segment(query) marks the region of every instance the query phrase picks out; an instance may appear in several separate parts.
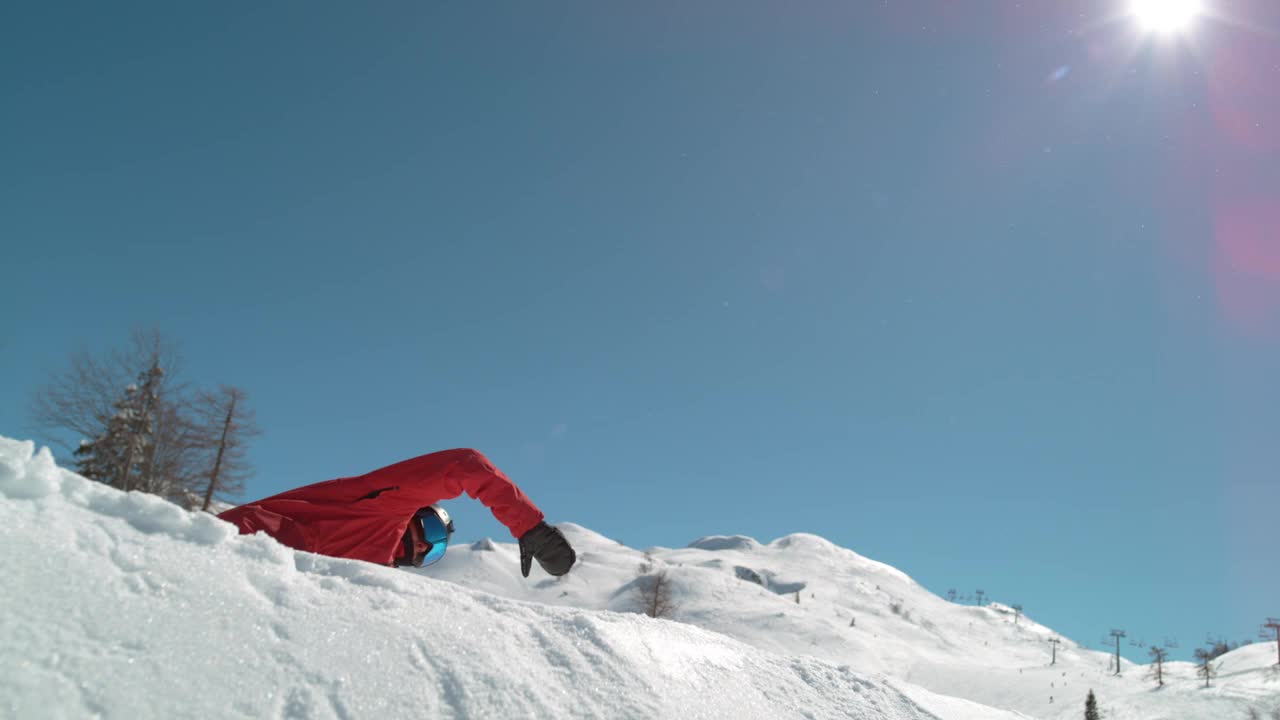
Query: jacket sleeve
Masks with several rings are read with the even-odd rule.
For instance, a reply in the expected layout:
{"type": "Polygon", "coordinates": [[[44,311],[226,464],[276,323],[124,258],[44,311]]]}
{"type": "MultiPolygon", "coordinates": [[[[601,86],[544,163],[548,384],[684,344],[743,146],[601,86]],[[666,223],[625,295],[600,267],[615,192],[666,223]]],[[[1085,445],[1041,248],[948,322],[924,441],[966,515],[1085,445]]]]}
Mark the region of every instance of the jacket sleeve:
{"type": "Polygon", "coordinates": [[[543,514],[514,482],[478,451],[471,449],[453,449],[416,457],[357,477],[329,482],[346,484],[344,495],[367,499],[389,512],[401,513],[406,518],[420,508],[443,500],[455,498],[464,492],[487,507],[499,522],[506,526],[515,538],[519,538],[544,519],[543,514]]]}

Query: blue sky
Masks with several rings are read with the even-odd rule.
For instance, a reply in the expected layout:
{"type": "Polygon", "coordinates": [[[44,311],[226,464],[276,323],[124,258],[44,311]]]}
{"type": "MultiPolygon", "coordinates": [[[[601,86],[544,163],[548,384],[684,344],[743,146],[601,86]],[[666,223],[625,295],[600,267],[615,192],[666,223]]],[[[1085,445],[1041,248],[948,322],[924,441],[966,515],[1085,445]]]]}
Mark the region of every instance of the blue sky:
{"type": "MultiPolygon", "coordinates": [[[[29,436],[28,396],[74,349],[121,346],[133,327],[158,327],[182,343],[188,381],[245,388],[265,433],[254,446],[253,498],[457,445],[481,448],[556,521],[574,521],[634,546],[681,546],[703,534],[812,532],[902,569],[935,592],[981,589],[1094,648],[1112,626],[1151,642],[1177,636],[1183,657],[1206,635],[1248,639],[1275,607],[1274,530],[1280,438],[1280,133],[1280,17],[1263,2],[1221,3],[1184,38],[1144,38],[1117,3],[919,2],[898,3],[424,4],[41,4],[0,10],[2,237],[0,433],[29,436]]],[[[464,539],[505,533],[476,502],[452,502],[464,539]]]]}

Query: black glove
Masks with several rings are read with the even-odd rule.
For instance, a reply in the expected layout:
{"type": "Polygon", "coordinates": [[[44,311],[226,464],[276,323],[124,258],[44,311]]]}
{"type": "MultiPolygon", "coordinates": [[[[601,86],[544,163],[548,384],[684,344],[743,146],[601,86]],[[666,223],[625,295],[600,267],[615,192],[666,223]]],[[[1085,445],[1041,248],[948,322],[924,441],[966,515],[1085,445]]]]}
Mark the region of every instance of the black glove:
{"type": "Polygon", "coordinates": [[[522,575],[527,578],[530,571],[532,559],[536,557],[541,567],[549,574],[559,576],[566,574],[576,561],[576,553],[559,530],[540,521],[536,526],[519,538],[521,569],[522,575]]]}

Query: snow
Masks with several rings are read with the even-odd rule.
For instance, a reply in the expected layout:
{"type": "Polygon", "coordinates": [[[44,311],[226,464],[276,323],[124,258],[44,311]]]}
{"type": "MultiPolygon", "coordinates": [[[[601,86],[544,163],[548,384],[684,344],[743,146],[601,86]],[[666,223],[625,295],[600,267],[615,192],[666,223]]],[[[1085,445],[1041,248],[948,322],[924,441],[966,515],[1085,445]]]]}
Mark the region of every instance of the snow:
{"type": "Polygon", "coordinates": [[[643,563],[668,572],[677,609],[672,619],[715,631],[774,654],[812,657],[887,679],[894,687],[939,718],[997,718],[1002,709],[1018,717],[1075,720],[1083,715],[1085,696],[1093,688],[1105,715],[1113,720],[1210,719],[1245,717],[1250,707],[1265,715],[1280,708],[1280,678],[1275,643],[1261,643],[1227,654],[1212,688],[1203,689],[1190,662],[1166,662],[1166,686],[1160,690],[1147,675],[1148,667],[1124,661],[1119,678],[1107,669],[1112,656],[1104,651],[1091,651],[1000,602],[980,607],[951,603],[929,592],[904,573],[811,534],[794,534],[766,543],[742,536],[707,536],[684,548],[636,550],[570,522],[558,525],[579,552],[580,563],[564,579],[529,582],[519,577],[516,545],[489,540],[452,549],[439,564],[421,572],[465,586],[524,600],[596,610],[637,612],[636,576],[643,563]],[[1054,665],[1049,639],[1062,638],[1054,665]]]}
{"type": "Polygon", "coordinates": [[[738,535],[732,536],[725,536],[714,535],[701,538],[691,543],[688,547],[713,551],[720,550],[732,550],[753,549],[760,545],[752,538],[738,535]]]}
{"type": "MultiPolygon", "coordinates": [[[[884,680],[810,657],[773,654],[698,627],[623,613],[552,606],[507,598],[400,570],[293,551],[262,535],[238,536],[232,526],[206,514],[186,512],[156,497],[114,490],[55,467],[47,451],[0,437],[0,575],[0,717],[283,717],[304,718],[423,717],[464,718],[523,717],[779,717],[920,719],[935,717],[884,680]]],[[[511,554],[502,545],[476,554],[511,554]]]]}
{"type": "Polygon", "coordinates": [[[211,515],[188,512],[152,495],[119,492],[66,471],[33,444],[0,438],[0,688],[0,717],[253,717],[330,718],[398,717],[823,718],[990,720],[1079,718],[1090,687],[1110,720],[1228,718],[1280,708],[1280,671],[1274,668],[1276,643],[1260,643],[1224,655],[1214,687],[1203,689],[1190,663],[1168,663],[1164,690],[1144,678],[1146,667],[1126,664],[1120,678],[1106,673],[1107,656],[1064,640],[1056,666],[1048,665],[1050,630],[1002,606],[966,607],[937,598],[900,571],[810,534],[797,534],[766,543],[739,536],[710,536],[678,549],[635,550],[579,525],[559,524],[579,552],[579,566],[559,580],[535,570],[522,579],[515,544],[485,539],[452,547],[442,563],[417,572],[295,552],[264,535],[244,536],[211,515]],[[668,572],[678,606],[672,622],[637,614],[636,572],[645,561],[668,572]]]}

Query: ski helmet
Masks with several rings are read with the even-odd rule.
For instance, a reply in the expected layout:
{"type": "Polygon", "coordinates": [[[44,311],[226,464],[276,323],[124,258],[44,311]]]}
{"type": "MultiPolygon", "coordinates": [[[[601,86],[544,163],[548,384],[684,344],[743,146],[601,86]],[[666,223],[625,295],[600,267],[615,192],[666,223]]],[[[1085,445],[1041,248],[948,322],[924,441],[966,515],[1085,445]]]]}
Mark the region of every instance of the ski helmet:
{"type": "Polygon", "coordinates": [[[396,562],[397,566],[425,567],[438,561],[443,557],[454,529],[453,523],[448,513],[441,507],[433,505],[420,509],[411,519],[403,537],[404,548],[402,557],[396,562]],[[419,542],[425,545],[425,551],[418,553],[416,547],[419,542]]]}

